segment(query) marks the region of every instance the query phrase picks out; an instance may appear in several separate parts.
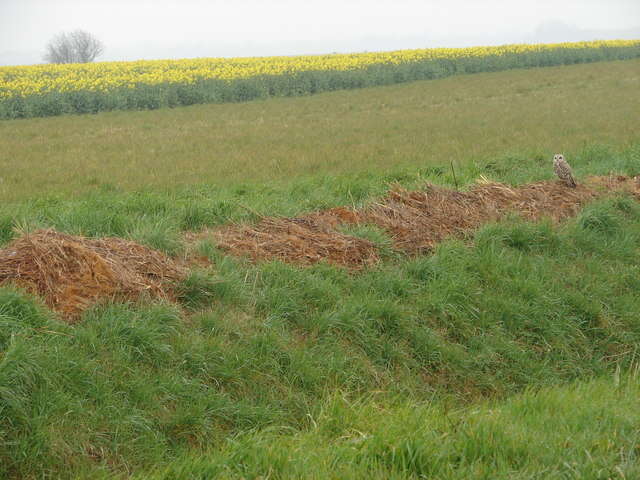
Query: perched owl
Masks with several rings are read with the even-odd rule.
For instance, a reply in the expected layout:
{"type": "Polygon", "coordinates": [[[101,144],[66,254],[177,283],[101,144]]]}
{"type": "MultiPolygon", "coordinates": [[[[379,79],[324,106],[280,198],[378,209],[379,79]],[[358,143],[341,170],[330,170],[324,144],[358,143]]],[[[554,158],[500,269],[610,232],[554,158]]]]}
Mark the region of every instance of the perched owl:
{"type": "Polygon", "coordinates": [[[568,186],[572,188],[576,188],[576,183],[573,178],[571,168],[564,158],[562,154],[555,154],[553,160],[554,170],[558,177],[568,186]]]}

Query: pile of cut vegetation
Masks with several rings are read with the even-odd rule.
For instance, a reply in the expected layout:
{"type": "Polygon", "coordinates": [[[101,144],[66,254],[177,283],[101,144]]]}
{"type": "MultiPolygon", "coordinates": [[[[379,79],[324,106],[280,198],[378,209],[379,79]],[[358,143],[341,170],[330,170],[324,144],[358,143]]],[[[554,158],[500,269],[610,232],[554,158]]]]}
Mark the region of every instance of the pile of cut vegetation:
{"type": "Polygon", "coordinates": [[[432,250],[437,244],[450,237],[460,237],[485,224],[512,214],[519,215],[529,220],[538,220],[545,217],[557,222],[577,214],[581,207],[598,198],[613,192],[626,191],[640,199],[640,186],[637,179],[623,176],[590,177],[573,189],[558,181],[543,181],[515,187],[482,179],[468,191],[453,190],[429,184],[421,191],[410,191],[395,187],[381,200],[360,209],[340,207],[312,213],[300,218],[266,218],[255,225],[232,225],[216,231],[203,233],[200,238],[211,236],[219,247],[232,255],[247,255],[255,260],[276,259],[296,263],[312,264],[322,260],[356,269],[378,262],[375,246],[366,240],[347,235],[337,230],[343,224],[370,224],[381,228],[392,237],[395,248],[413,254],[432,250]]]}
{"type": "Polygon", "coordinates": [[[232,255],[249,255],[253,260],[275,259],[302,264],[312,264],[324,260],[330,263],[356,269],[377,263],[379,259],[374,244],[368,240],[344,234],[334,230],[325,224],[311,217],[304,218],[265,218],[256,225],[232,225],[204,235],[212,235],[218,246],[232,255]]]}
{"type": "Polygon", "coordinates": [[[431,250],[439,243],[449,237],[461,236],[487,223],[498,220],[508,214],[516,214],[531,220],[547,217],[556,222],[576,214],[581,206],[598,197],[602,191],[583,185],[571,189],[558,182],[541,182],[515,187],[511,187],[499,183],[483,181],[465,192],[429,185],[422,191],[407,191],[399,188],[390,191],[383,201],[369,206],[358,212],[359,222],[373,224],[385,230],[392,236],[396,248],[411,253],[417,253],[431,250]]]}
{"type": "Polygon", "coordinates": [[[65,234],[48,229],[22,235],[0,251],[0,284],[12,283],[42,297],[47,305],[67,320],[72,322],[78,319],[80,313],[98,301],[110,299],[134,300],[144,296],[173,299],[173,285],[186,276],[187,270],[163,253],[120,238],[107,238],[93,239],[65,234]]]}

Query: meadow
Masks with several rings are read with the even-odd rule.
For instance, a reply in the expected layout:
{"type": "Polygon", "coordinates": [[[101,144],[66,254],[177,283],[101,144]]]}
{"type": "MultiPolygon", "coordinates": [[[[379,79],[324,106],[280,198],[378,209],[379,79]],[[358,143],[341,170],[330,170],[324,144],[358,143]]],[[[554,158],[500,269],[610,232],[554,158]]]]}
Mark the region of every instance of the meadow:
{"type": "Polygon", "coordinates": [[[637,139],[640,79],[640,60],[623,61],[471,75],[392,86],[319,94],[311,97],[272,99],[241,104],[208,105],[140,112],[113,112],[97,115],[0,122],[0,201],[9,202],[46,195],[67,197],[110,189],[129,191],[144,189],[193,191],[196,185],[219,189],[230,185],[283,186],[290,180],[347,174],[379,175],[445,165],[452,160],[457,167],[503,155],[523,156],[527,159],[546,157],[552,152],[578,150],[589,144],[627,145],[637,139]]]}
{"type": "MultiPolygon", "coordinates": [[[[56,317],[39,299],[9,285],[0,287],[0,477],[13,478],[489,478],[633,478],[638,476],[639,402],[638,394],[640,202],[622,193],[595,201],[561,225],[510,218],[488,224],[462,238],[445,241],[428,255],[409,256],[395,249],[387,233],[363,224],[349,231],[377,244],[383,261],[358,273],[324,263],[303,267],[276,261],[257,263],[227,254],[206,238],[191,246],[211,264],[195,267],[179,287],[178,302],[114,302],[94,306],[73,326],[56,317]]],[[[48,227],[73,234],[126,237],[182,259],[187,253],[184,234],[233,222],[255,222],[265,215],[299,215],[322,208],[373,203],[394,184],[420,189],[428,182],[464,190],[481,176],[514,185],[552,178],[552,154],[563,150],[579,181],[590,175],[640,175],[640,140],[638,133],[638,59],[473,75],[297,98],[280,98],[233,105],[203,105],[178,109],[0,121],[0,148],[5,152],[0,197],[0,247],[22,232],[48,227]]]]}

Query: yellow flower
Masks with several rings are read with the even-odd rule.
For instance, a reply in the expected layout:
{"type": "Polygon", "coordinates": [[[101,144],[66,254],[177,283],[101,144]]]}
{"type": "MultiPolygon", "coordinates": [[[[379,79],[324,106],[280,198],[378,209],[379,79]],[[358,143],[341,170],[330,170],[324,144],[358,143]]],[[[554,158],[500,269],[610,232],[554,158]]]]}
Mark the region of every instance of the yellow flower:
{"type": "Polygon", "coordinates": [[[192,84],[202,80],[217,79],[229,81],[263,75],[282,75],[308,71],[346,71],[363,69],[373,65],[391,64],[395,65],[433,59],[480,58],[528,52],[540,52],[564,49],[614,47],[630,47],[640,45],[639,40],[616,40],[554,44],[524,45],[511,45],[488,47],[422,49],[370,53],[240,58],[210,58],[121,62],[104,62],[88,64],[45,65],[6,67],[0,67],[0,99],[53,92],[65,92],[82,90],[108,92],[120,88],[134,88],[138,85],[179,84],[192,84]]]}

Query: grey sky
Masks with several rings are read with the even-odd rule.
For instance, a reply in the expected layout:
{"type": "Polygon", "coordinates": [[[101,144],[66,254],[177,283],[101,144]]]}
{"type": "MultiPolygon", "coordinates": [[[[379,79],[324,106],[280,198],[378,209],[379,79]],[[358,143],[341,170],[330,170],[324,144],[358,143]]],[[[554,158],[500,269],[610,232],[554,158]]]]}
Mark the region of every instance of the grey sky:
{"type": "Polygon", "coordinates": [[[640,0],[368,0],[262,0],[109,0],[0,0],[0,65],[41,63],[45,43],[56,33],[81,28],[93,33],[106,44],[106,52],[99,60],[128,60],[144,58],[177,58],[207,56],[246,56],[365,51],[444,46],[487,45],[508,43],[586,40],[600,38],[640,38],[640,0]]]}

